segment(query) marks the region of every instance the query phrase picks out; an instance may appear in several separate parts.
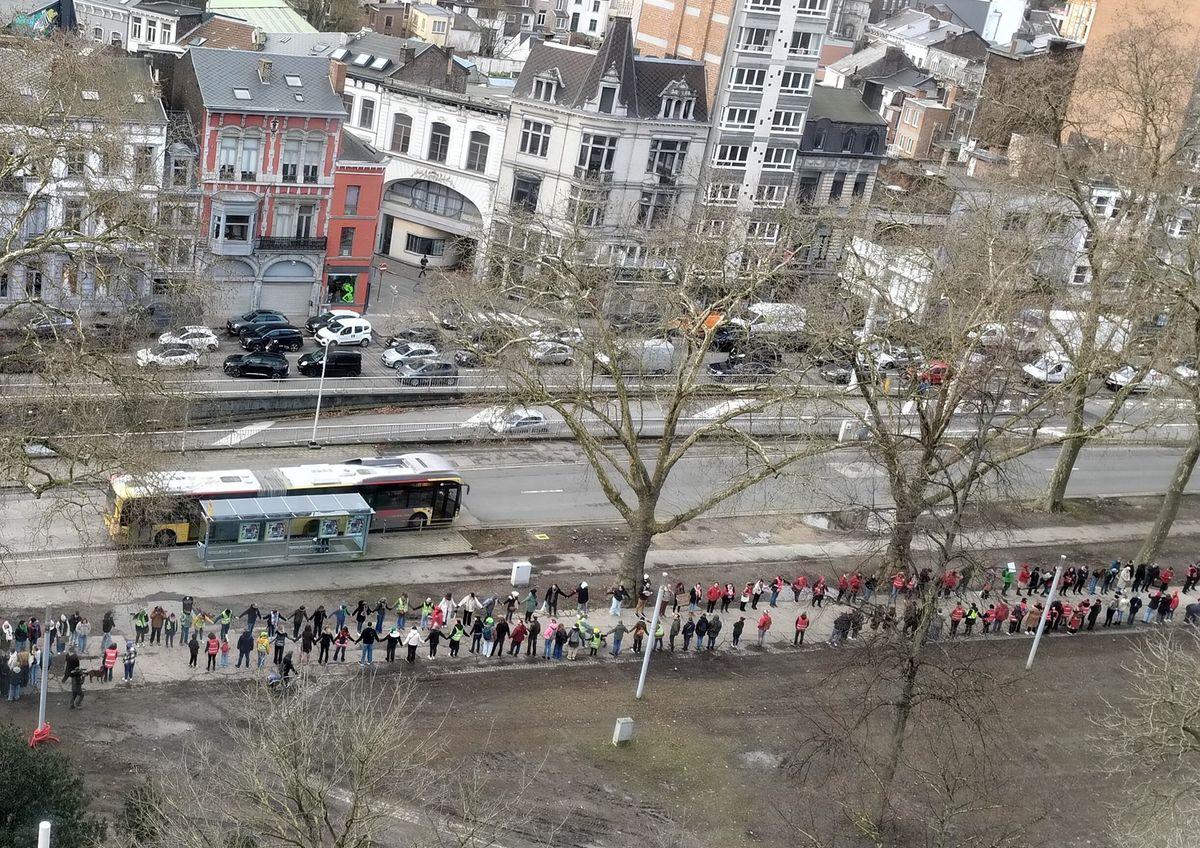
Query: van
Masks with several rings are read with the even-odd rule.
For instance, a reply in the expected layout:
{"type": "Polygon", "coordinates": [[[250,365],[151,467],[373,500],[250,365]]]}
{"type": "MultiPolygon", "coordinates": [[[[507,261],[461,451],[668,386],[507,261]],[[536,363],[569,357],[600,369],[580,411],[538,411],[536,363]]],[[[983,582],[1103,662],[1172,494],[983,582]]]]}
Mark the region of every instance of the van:
{"type": "Polygon", "coordinates": [[[802,346],[807,314],[805,309],[797,304],[766,302],[758,302],[747,307],[742,317],[729,319],[720,325],[715,333],[713,347],[718,350],[734,350],[751,338],[772,340],[782,347],[798,348],[802,346]]]}
{"type": "Polygon", "coordinates": [[[307,353],[300,357],[297,363],[297,369],[303,376],[320,377],[324,367],[326,377],[356,377],[361,375],[362,356],[358,351],[341,350],[334,347],[329,347],[307,353]]]}
{"type": "Polygon", "coordinates": [[[337,345],[354,345],[367,346],[371,342],[372,328],[370,322],[363,318],[348,317],[334,318],[325,326],[317,330],[314,337],[317,342],[322,345],[332,344],[337,345]]]}
{"type": "MultiPolygon", "coordinates": [[[[651,339],[638,342],[622,343],[617,358],[616,371],[622,374],[665,375],[674,369],[674,346],[670,341],[663,339],[651,339]]],[[[605,371],[612,373],[614,368],[609,356],[604,353],[596,353],[595,362],[605,371]]]]}

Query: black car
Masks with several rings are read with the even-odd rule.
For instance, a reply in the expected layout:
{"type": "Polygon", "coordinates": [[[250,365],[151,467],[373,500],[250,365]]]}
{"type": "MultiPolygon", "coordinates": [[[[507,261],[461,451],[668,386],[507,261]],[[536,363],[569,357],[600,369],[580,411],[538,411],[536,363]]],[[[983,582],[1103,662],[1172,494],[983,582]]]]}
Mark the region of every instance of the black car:
{"type": "Polygon", "coordinates": [[[298,351],[304,346],[304,339],[299,329],[291,326],[280,326],[262,325],[256,328],[246,330],[241,334],[240,343],[243,349],[250,351],[279,350],[298,351]]]}
{"type": "Polygon", "coordinates": [[[747,352],[731,354],[725,361],[709,364],[708,369],[713,379],[718,382],[753,382],[768,380],[779,372],[782,364],[782,357],[778,351],[771,348],[762,347],[753,349],[747,352]]]}
{"type": "Polygon", "coordinates": [[[297,369],[303,376],[320,377],[324,368],[325,376],[332,377],[357,377],[361,375],[362,357],[360,352],[356,351],[340,349],[334,346],[307,353],[298,359],[297,369]]]}
{"type": "Polygon", "coordinates": [[[389,347],[404,343],[413,342],[436,345],[441,341],[441,332],[437,327],[426,325],[416,325],[402,329],[387,337],[384,346],[389,347]]]}
{"type": "Polygon", "coordinates": [[[34,317],[23,326],[23,330],[27,335],[32,336],[40,340],[60,339],[75,340],[79,338],[79,332],[74,320],[69,316],[58,313],[46,313],[34,317]]]}
{"type": "Polygon", "coordinates": [[[255,326],[266,325],[287,325],[289,320],[281,313],[274,310],[264,309],[256,309],[228,320],[226,326],[227,334],[237,336],[244,330],[255,326]]]}
{"type": "Polygon", "coordinates": [[[428,386],[437,385],[454,386],[458,384],[458,369],[454,363],[442,360],[425,360],[402,365],[399,370],[399,381],[401,385],[414,386],[428,386]]]}
{"type": "Polygon", "coordinates": [[[259,352],[228,356],[222,365],[225,373],[233,377],[267,377],[275,379],[280,379],[286,377],[289,371],[289,364],[287,358],[281,354],[259,352]]]}
{"type": "Polygon", "coordinates": [[[747,347],[750,341],[748,329],[744,324],[724,323],[717,327],[712,336],[711,349],[715,351],[730,352],[747,347]]]}

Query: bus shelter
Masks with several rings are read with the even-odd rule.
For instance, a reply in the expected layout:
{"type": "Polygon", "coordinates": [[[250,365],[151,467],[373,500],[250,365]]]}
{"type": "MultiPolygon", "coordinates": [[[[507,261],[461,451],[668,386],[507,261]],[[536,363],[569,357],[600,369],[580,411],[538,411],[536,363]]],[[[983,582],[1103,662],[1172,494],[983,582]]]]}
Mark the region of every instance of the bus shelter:
{"type": "Polygon", "coordinates": [[[205,565],[269,563],[357,558],[365,552],[373,511],[359,493],[204,500],[199,501],[205,522],[204,538],[198,544],[200,558],[205,565]]]}

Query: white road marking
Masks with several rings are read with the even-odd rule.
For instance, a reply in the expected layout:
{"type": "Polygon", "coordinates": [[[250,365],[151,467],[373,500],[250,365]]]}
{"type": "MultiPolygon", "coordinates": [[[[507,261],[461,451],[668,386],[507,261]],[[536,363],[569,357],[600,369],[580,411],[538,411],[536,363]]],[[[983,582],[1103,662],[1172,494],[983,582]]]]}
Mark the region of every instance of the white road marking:
{"type": "Polygon", "coordinates": [[[274,425],[274,421],[265,421],[263,422],[256,422],[238,429],[214,442],[212,447],[230,447],[240,443],[251,437],[268,429],[274,425]]]}
{"type": "Polygon", "coordinates": [[[525,490],[521,491],[521,494],[534,494],[557,493],[564,493],[565,489],[545,489],[541,490],[525,490]]]}

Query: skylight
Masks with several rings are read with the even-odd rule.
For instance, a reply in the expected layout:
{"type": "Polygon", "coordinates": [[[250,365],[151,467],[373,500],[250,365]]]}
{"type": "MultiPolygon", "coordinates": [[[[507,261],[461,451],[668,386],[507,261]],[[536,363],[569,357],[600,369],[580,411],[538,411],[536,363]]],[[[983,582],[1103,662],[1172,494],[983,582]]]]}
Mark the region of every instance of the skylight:
{"type": "Polygon", "coordinates": [[[345,58],[349,55],[349,50],[345,48],[338,48],[332,52],[331,57],[337,60],[341,60],[345,58]]]}
{"type": "Polygon", "coordinates": [[[250,90],[245,88],[234,88],[233,93],[236,99],[241,100],[252,100],[250,90]]]}
{"type": "Polygon", "coordinates": [[[370,68],[374,70],[381,70],[387,65],[389,61],[387,58],[381,57],[382,58],[377,58],[371,63],[370,68]]]}
{"type": "Polygon", "coordinates": [[[368,54],[357,54],[352,63],[357,66],[366,66],[373,58],[368,54]]]}
{"type": "Polygon", "coordinates": [[[201,46],[207,41],[207,37],[197,37],[192,39],[189,43],[190,46],[201,46]]]}
{"type": "Polygon", "coordinates": [[[297,93],[293,96],[297,102],[304,102],[304,96],[301,94],[297,93]]]}
{"type": "Polygon", "coordinates": [[[82,90],[81,95],[82,99],[89,101],[97,101],[101,98],[97,90],[82,90]]]}
{"type": "Polygon", "coordinates": [[[298,88],[303,86],[303,81],[299,76],[293,75],[285,75],[285,80],[288,87],[298,88]]]}

